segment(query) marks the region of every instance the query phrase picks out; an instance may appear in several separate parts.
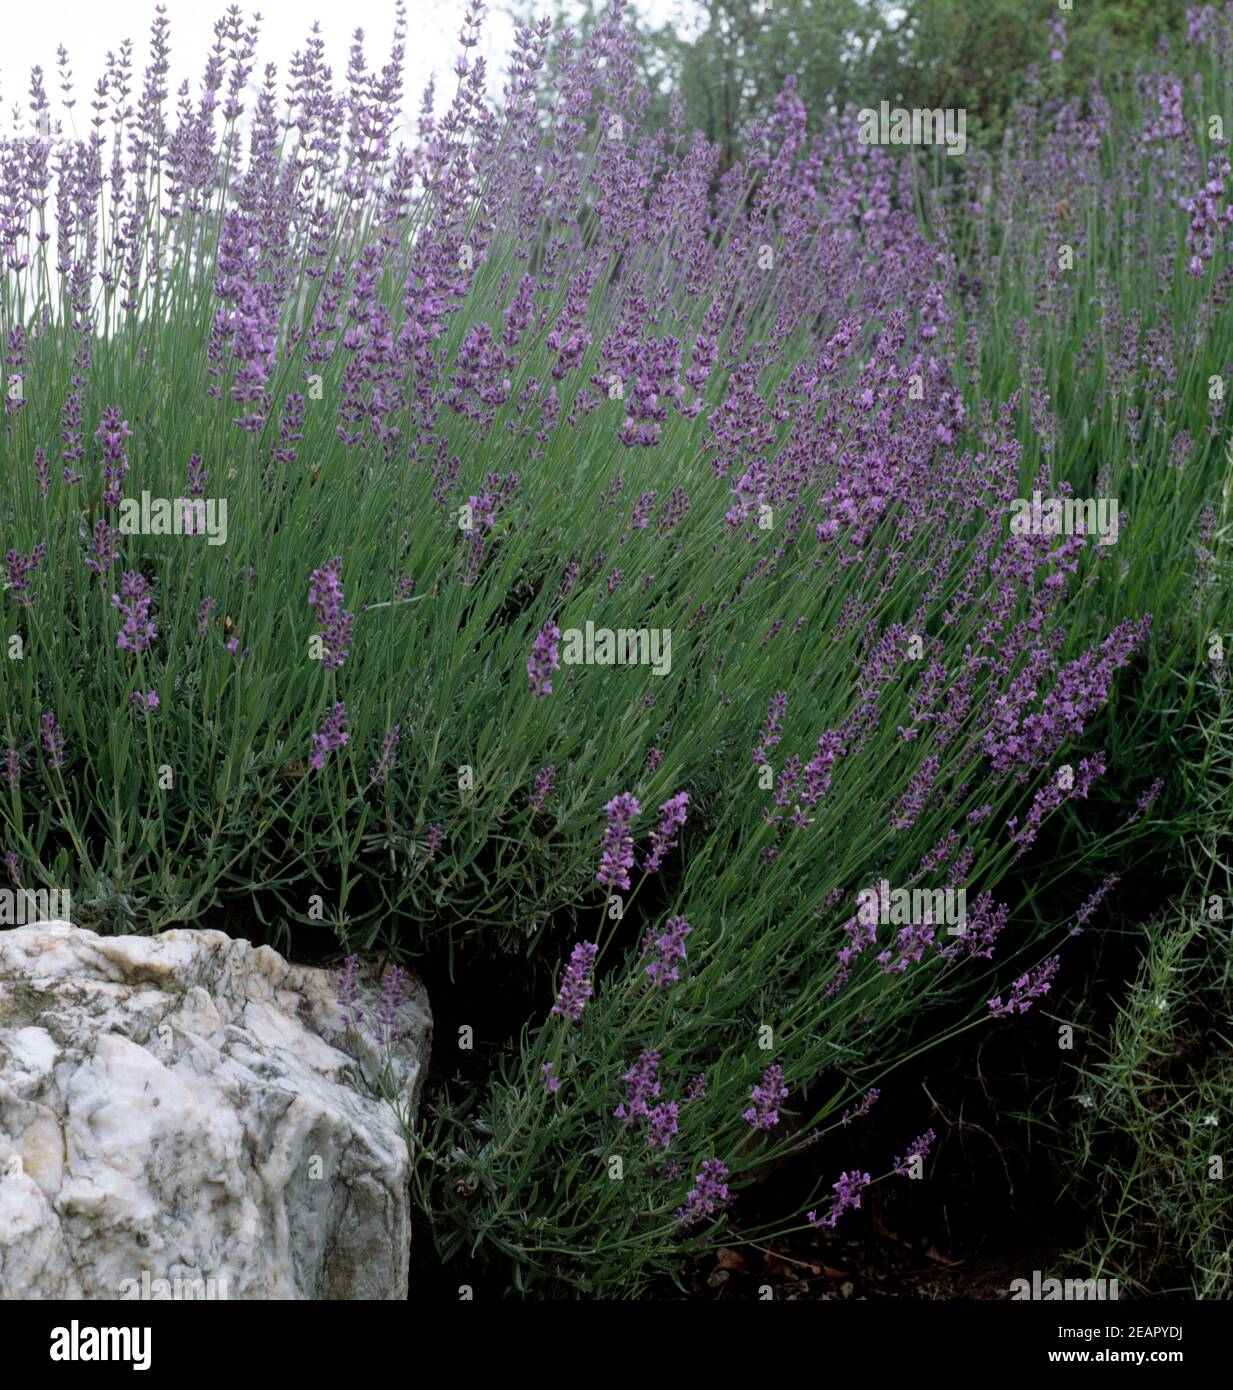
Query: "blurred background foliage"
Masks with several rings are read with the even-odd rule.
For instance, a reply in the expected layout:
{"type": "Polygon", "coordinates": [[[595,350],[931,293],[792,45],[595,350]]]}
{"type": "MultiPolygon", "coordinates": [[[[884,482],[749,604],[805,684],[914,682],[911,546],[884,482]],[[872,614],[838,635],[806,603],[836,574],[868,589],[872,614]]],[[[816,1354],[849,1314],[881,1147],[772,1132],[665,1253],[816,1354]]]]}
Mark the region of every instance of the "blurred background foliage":
{"type": "MultiPolygon", "coordinates": [[[[1041,84],[1059,99],[1084,96],[1094,78],[1109,92],[1127,81],[1137,62],[1154,60],[1185,36],[1188,6],[1179,0],[1080,0],[1067,12],[1053,0],[791,0],[679,0],[667,22],[653,23],[635,0],[626,21],[638,32],[641,75],[652,94],[647,113],[650,128],[667,127],[671,94],[679,93],[688,130],[699,129],[723,148],[727,165],[752,120],[768,117],[786,78],[792,74],[813,123],[847,106],[875,106],[882,100],[909,107],[966,109],[969,144],[980,148],[999,144],[1016,97],[1041,84]]],[[[557,35],[566,24],[585,37],[608,9],[606,0],[516,0],[504,7],[519,20],[551,14],[557,35]]]]}

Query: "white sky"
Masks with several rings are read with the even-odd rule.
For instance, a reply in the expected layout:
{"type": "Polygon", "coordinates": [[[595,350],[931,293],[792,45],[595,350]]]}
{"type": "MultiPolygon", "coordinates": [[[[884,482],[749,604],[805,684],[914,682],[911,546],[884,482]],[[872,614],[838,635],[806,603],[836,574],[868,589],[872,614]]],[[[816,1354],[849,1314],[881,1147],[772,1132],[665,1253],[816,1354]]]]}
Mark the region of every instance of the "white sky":
{"type": "MultiPolygon", "coordinates": [[[[62,0],[21,6],[20,22],[5,22],[0,50],[0,128],[11,129],[13,106],[19,104],[26,119],[30,68],[41,65],[54,120],[64,120],[66,134],[82,137],[89,131],[89,99],[104,68],[107,51],[117,51],[123,38],[133,39],[134,105],[141,92],[141,75],[149,56],[149,32],[156,0],[62,0]],[[67,48],[76,101],[69,122],[59,103],[55,50],[61,42],[67,48]]],[[[303,46],[315,17],[319,20],[337,91],[343,82],[354,28],[363,28],[368,69],[377,71],[387,59],[395,20],[392,0],[256,0],[241,6],[246,23],[261,13],[261,30],[250,87],[255,87],[268,60],[278,64],[278,95],[284,94],[291,54],[303,46]]],[[[457,80],[452,70],[465,8],[464,0],[406,0],[407,30],[404,79],[406,131],[412,131],[421,93],[431,73],[437,72],[437,112],[452,94],[457,80]]],[[[196,96],[216,23],[230,0],[165,0],[170,33],[169,107],[182,80],[188,77],[192,94],[196,96]]],[[[479,52],[487,59],[489,96],[499,97],[514,24],[490,2],[479,52]]],[[[632,8],[654,23],[682,10],[684,0],[637,0],[632,8]]],[[[549,5],[532,2],[536,13],[550,13],[549,5]]]]}

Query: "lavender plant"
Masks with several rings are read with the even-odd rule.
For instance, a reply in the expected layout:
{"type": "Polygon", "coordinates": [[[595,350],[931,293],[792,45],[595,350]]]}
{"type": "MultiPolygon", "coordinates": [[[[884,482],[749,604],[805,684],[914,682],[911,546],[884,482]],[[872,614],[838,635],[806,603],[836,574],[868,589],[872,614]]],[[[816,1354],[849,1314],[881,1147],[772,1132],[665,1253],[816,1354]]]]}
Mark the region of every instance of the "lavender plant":
{"type": "MultiPolygon", "coordinates": [[[[667,129],[647,129],[623,0],[583,43],[523,25],[496,104],[474,49],[484,6],[470,0],[451,100],[422,97],[414,146],[400,142],[405,10],[387,63],[371,68],[359,40],[341,83],[327,71],[315,28],[287,68],[255,68],[260,28],[233,5],[219,21],[198,91],[165,88],[171,25],[158,8],[135,106],[130,48],[120,47],[94,95],[88,138],[68,138],[35,69],[26,128],[0,138],[0,318],[8,380],[0,454],[6,575],[3,842],[10,877],[72,890],[84,923],[147,931],[254,911],[277,945],[330,931],[346,953],[566,955],[551,997],[478,1094],[432,1099],[416,1177],[443,1251],[510,1259],[520,1286],[551,1278],[593,1292],[636,1291],[712,1232],[760,1166],[817,1143],[915,1051],[1039,1001],[1065,966],[1070,925],[1110,890],[1110,863],[1151,842],[1156,821],[1100,815],[1145,793],[1144,754],[1185,711],[1160,700],[1178,664],[1193,663],[1216,615],[1184,592],[1186,563],[1217,490],[1231,360],[1228,165],[1210,114],[1228,119],[1229,28],[1196,34],[1182,77],[1142,72],[1132,102],[1023,106],[999,159],[972,154],[954,176],[859,139],[856,112],[811,126],[791,79],[731,166],[673,110],[667,129]],[[889,932],[856,916],[856,894],[878,880],[971,894],[963,931],[922,920],[889,932]],[[1034,496],[1117,498],[1120,535],[1017,533],[1016,501],[1034,496]],[[1014,865],[1044,836],[1055,853],[1031,883],[1014,865]]],[[[889,1153],[847,1174],[818,1171],[813,1219],[829,1225],[901,1164],[889,1153]]]]}

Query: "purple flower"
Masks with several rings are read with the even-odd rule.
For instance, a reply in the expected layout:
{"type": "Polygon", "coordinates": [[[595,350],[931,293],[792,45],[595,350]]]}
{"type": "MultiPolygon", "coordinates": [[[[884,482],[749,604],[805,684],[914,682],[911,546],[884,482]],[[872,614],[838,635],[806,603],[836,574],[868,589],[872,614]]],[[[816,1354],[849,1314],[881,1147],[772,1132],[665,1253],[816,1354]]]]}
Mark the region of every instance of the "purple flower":
{"type": "Polygon", "coordinates": [[[123,575],[120,594],[112,594],[112,605],[124,615],[124,622],[116,640],[116,648],[139,652],[147,649],[157,633],[156,625],[149,619],[149,607],[152,600],[152,593],[144,577],[137,572],[129,571],[123,575]]]}
{"type": "Polygon", "coordinates": [[[647,1118],[648,1127],[644,1136],[651,1146],[662,1151],[668,1151],[671,1139],[678,1132],[678,1122],[679,1106],[677,1102],[669,1102],[664,1104],[660,1104],[651,1109],[647,1118]]]}
{"type": "Polygon", "coordinates": [[[1062,62],[1064,49],[1067,43],[1066,26],[1060,17],[1054,17],[1050,22],[1049,26],[1052,45],[1050,52],[1050,61],[1056,64],[1062,62]]]}
{"type": "Polygon", "coordinates": [[[556,1093],[560,1088],[561,1083],[559,1078],[549,1075],[555,1067],[555,1063],[548,1062],[541,1065],[541,1082],[550,1093],[556,1093]]]}
{"type": "Polygon", "coordinates": [[[206,595],[199,606],[197,617],[197,624],[199,637],[206,637],[208,630],[209,616],[214,604],[213,596],[206,595]]]}
{"type": "Polygon", "coordinates": [[[1081,934],[1086,924],[1108,892],[1120,881],[1120,875],[1112,874],[1105,879],[1079,909],[1074,923],[1070,927],[1071,935],[1077,935],[1081,934]]]}
{"type": "Polygon", "coordinates": [[[1134,824],[1147,812],[1164,786],[1163,778],[1156,778],[1144,792],[1140,794],[1135,809],[1126,819],[1125,825],[1134,824]]]}
{"type": "Polygon", "coordinates": [[[131,436],[131,432],[118,407],[108,407],[102,414],[100,426],[94,437],[101,442],[105,485],[102,496],[103,506],[110,507],[118,506],[122,495],[120,489],[129,466],[123,442],[131,436]]]}
{"type": "Polygon", "coordinates": [[[1034,842],[1044,819],[1068,798],[1086,798],[1096,777],[1106,771],[1103,750],[1091,758],[1081,760],[1077,776],[1072,773],[1071,780],[1073,784],[1069,788],[1063,785],[1060,776],[1053,778],[1038,791],[1028,812],[1024,826],[1012,836],[1019,847],[1016,857],[1022,856],[1034,842]]]}
{"type": "Polygon", "coordinates": [[[129,707],[150,710],[158,708],[160,703],[157,693],[152,690],[148,692],[134,691],[129,697],[129,707]]]}
{"type": "Polygon", "coordinates": [[[555,775],[555,765],[547,765],[539,771],[535,778],[529,798],[529,803],[533,812],[540,812],[551,791],[555,775]]]}
{"type": "Polygon", "coordinates": [[[677,1221],[683,1226],[688,1226],[713,1213],[717,1207],[729,1201],[729,1190],[725,1181],[729,1170],[721,1160],[710,1159],[703,1162],[701,1170],[694,1178],[695,1185],[687,1192],[685,1203],[676,1213],[677,1221]]]}
{"type": "Polygon", "coordinates": [[[647,939],[642,953],[643,957],[654,949],[655,957],[645,968],[645,973],[653,986],[664,986],[679,979],[679,967],[686,961],[686,949],[685,940],[691,933],[692,929],[684,917],[678,916],[668,920],[662,933],[652,941],[650,927],[647,932],[647,939]]]}
{"type": "Polygon", "coordinates": [[[781,740],[782,722],[787,710],[788,700],[787,692],[779,691],[772,696],[764,724],[760,743],[753,751],[753,762],[760,767],[768,763],[767,751],[779,744],[781,740]]]}
{"type": "Polygon", "coordinates": [[[843,1111],[842,1122],[846,1127],[853,1120],[861,1118],[867,1115],[880,1096],[880,1088],[874,1087],[864,1096],[855,1108],[843,1111]]]}
{"type": "Polygon", "coordinates": [[[880,953],[876,960],[885,973],[894,975],[904,973],[910,963],[918,963],[924,951],[935,939],[933,924],[929,921],[908,924],[900,929],[897,936],[897,952],[890,950],[880,953]]]}
{"type": "Polygon", "coordinates": [[[314,751],[310,758],[310,765],[318,771],[324,767],[327,757],[331,752],[340,750],[350,740],[347,730],[346,710],[344,702],[337,702],[323,723],[319,732],[313,735],[314,751]]]}
{"type": "Polygon", "coordinates": [[[895,1173],[902,1176],[910,1176],[910,1166],[913,1158],[919,1158],[923,1161],[928,1154],[931,1145],[936,1137],[931,1127],[910,1144],[906,1153],[902,1158],[896,1157],[893,1165],[895,1173]]]}
{"type": "Polygon", "coordinates": [[[5,564],[7,583],[10,595],[19,607],[30,608],[38,595],[29,591],[29,577],[47,554],[47,545],[39,542],[28,558],[15,549],[11,549],[7,552],[5,564]]]}
{"type": "Polygon", "coordinates": [[[42,743],[50,768],[54,770],[62,767],[64,745],[63,736],[53,713],[43,713],[40,722],[40,730],[42,743]]]}
{"type": "Polygon", "coordinates": [[[1055,955],[1049,958],[1034,971],[1019,977],[1012,986],[1010,995],[1004,1005],[1000,996],[988,1000],[988,1007],[993,1017],[1004,1017],[1016,1012],[1023,1014],[1029,1010],[1033,1001],[1042,997],[1049,992],[1052,980],[1060,964],[1060,957],[1055,955]]]}
{"type": "Polygon", "coordinates": [[[691,1080],[686,1089],[686,1101],[688,1102],[703,1098],[707,1090],[707,1083],[704,1073],[698,1073],[691,1080]]]}
{"type": "Polygon", "coordinates": [[[323,668],[329,671],[341,669],[349,654],[355,615],[343,610],[344,597],[341,579],[342,557],[337,557],[311,573],[308,603],[316,612],[319,633],[323,642],[323,668]]]}
{"type": "Polygon", "coordinates": [[[19,756],[13,748],[6,748],[3,758],[3,770],[2,775],[10,788],[17,789],[20,785],[20,761],[19,756]]]}
{"type": "Polygon", "coordinates": [[[843,756],[846,750],[838,733],[831,731],[822,735],[817,742],[817,750],[803,771],[802,782],[799,798],[803,805],[813,807],[830,787],[833,765],[837,757],[843,756]]]}
{"type": "Polygon", "coordinates": [[[783,1080],[782,1068],[778,1065],[773,1065],[766,1070],[760,1084],[755,1085],[751,1094],[755,1105],[743,1113],[743,1118],[756,1129],[769,1130],[779,1123],[778,1105],[787,1099],[789,1092],[783,1080]]]}
{"type": "Polygon", "coordinates": [[[187,495],[191,498],[204,496],[205,486],[209,476],[208,470],[204,469],[201,455],[195,452],[190,457],[187,467],[187,495]]]}
{"type": "Polygon", "coordinates": [[[22,882],[22,876],[19,857],[14,851],[8,850],[5,855],[5,865],[11,881],[19,888],[22,882]]]}
{"type": "Polygon", "coordinates": [[[614,885],[625,891],[630,887],[629,870],[634,865],[633,841],[629,831],[633,820],[640,812],[639,802],[631,794],[622,793],[611,799],[606,805],[607,829],[601,855],[601,865],[595,878],[601,886],[609,887],[614,885]]]}
{"type": "Polygon", "coordinates": [[[110,570],[119,554],[115,539],[116,533],[105,519],[100,518],[96,523],[91,542],[90,552],[85,558],[85,565],[98,574],[102,585],[105,589],[110,587],[110,570]]]}
{"type": "Polygon", "coordinates": [[[652,848],[644,866],[646,872],[651,873],[658,871],[664,858],[675,846],[678,831],[684,825],[687,813],[686,808],[690,800],[688,792],[682,792],[660,805],[661,819],[659,828],[651,834],[652,848]]]}
{"type": "Polygon", "coordinates": [[[362,1021],[363,1013],[359,1006],[359,987],[358,980],[359,958],[353,953],[346,958],[338,976],[336,991],[339,1001],[344,1005],[343,1022],[345,1027],[358,1027],[362,1021]]]}
{"type": "Polygon", "coordinates": [[[527,664],[530,694],[536,699],[542,699],[553,691],[550,672],[560,669],[557,644],[562,634],[555,623],[547,622],[534,640],[532,651],[527,664]]]}
{"type": "Polygon", "coordinates": [[[391,1047],[398,1041],[397,1016],[404,1000],[406,972],[392,963],[385,972],[378,1004],[377,1031],[374,1041],[378,1047],[391,1047]]]}
{"type": "Polygon", "coordinates": [[[831,1209],[825,1217],[819,1219],[816,1211],[807,1212],[807,1219],[818,1228],[834,1228],[840,1215],[847,1209],[861,1209],[861,1192],[871,1181],[870,1175],[855,1169],[843,1174],[833,1186],[836,1196],[832,1201],[831,1209]]]}
{"type": "Polygon", "coordinates": [[[641,530],[646,528],[649,523],[650,516],[657,494],[654,490],[643,492],[635,506],[631,515],[630,530],[641,530]]]}
{"type": "Polygon", "coordinates": [[[941,762],[937,756],[929,756],[923,761],[900,799],[896,810],[891,819],[891,829],[897,831],[910,829],[920,814],[928,800],[941,762]]]}
{"type": "Polygon", "coordinates": [[[442,827],[437,824],[431,824],[428,829],[425,842],[425,851],[428,858],[432,860],[445,841],[445,834],[442,827]]]}
{"type": "Polygon", "coordinates": [[[625,1125],[639,1125],[650,1116],[650,1102],[658,1097],[661,1088],[656,1075],[660,1057],[654,1049],[646,1049],[640,1055],[636,1063],[624,1076],[627,1092],[627,1101],[619,1104],[613,1112],[615,1117],[621,1119],[625,1125]]]}
{"type": "Polygon", "coordinates": [[[400,725],[396,724],[389,731],[378,752],[377,760],[370,768],[370,780],[380,785],[384,785],[393,762],[394,752],[400,741],[400,725]]]}
{"type": "Polygon", "coordinates": [[[590,974],[599,948],[595,943],[579,942],[574,947],[560,986],[557,1000],[551,1012],[564,1016],[575,1022],[579,1019],[588,1000],[592,997],[593,989],[590,974]]]}

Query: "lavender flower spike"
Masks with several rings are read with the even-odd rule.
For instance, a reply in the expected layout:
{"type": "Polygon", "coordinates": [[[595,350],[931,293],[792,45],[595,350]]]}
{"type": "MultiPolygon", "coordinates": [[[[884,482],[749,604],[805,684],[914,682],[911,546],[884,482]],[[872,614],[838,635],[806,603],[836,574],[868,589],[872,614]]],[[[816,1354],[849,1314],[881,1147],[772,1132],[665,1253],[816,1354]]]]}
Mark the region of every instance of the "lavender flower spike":
{"type": "Polygon", "coordinates": [[[1049,991],[1052,980],[1060,964],[1060,957],[1055,955],[1049,958],[1033,972],[1023,975],[1015,981],[1004,1005],[1000,995],[988,1001],[989,1010],[993,1017],[1002,1017],[1017,1013],[1023,1014],[1029,1010],[1033,1001],[1042,997],[1049,991]]]}
{"type": "Polygon", "coordinates": [[[676,1213],[678,1222],[683,1226],[688,1226],[713,1213],[716,1208],[729,1200],[729,1190],[725,1181],[729,1170],[721,1160],[709,1159],[703,1162],[701,1172],[695,1176],[695,1186],[688,1191],[685,1203],[676,1213]]]}
{"type": "Polygon", "coordinates": [[[644,866],[646,872],[652,873],[658,870],[667,854],[675,847],[678,831],[685,823],[690,794],[681,792],[661,805],[661,820],[658,830],[651,832],[652,848],[644,866]]]}
{"type": "Polygon", "coordinates": [[[623,890],[630,889],[629,869],[634,865],[633,842],[628,829],[640,811],[639,801],[629,793],[622,793],[611,799],[606,806],[608,824],[601,855],[601,865],[596,876],[597,882],[604,887],[616,886],[623,890]]]}
{"type": "Polygon", "coordinates": [[[578,1021],[587,1002],[592,997],[593,987],[590,975],[598,950],[597,943],[579,942],[574,947],[560,986],[557,1000],[551,1013],[564,1016],[574,1022],[578,1021]]]}
{"type": "Polygon", "coordinates": [[[743,1113],[743,1118],[756,1129],[769,1130],[779,1123],[778,1105],[787,1099],[789,1092],[783,1081],[782,1067],[774,1064],[766,1070],[760,1084],[754,1086],[751,1096],[755,1105],[743,1113]]]}
{"type": "Polygon", "coordinates": [[[859,1209],[861,1205],[861,1192],[871,1181],[870,1174],[853,1170],[841,1175],[840,1179],[833,1185],[836,1195],[826,1216],[819,1219],[816,1211],[807,1212],[807,1219],[818,1228],[824,1227],[833,1229],[840,1215],[847,1209],[859,1209]]]}
{"type": "Polygon", "coordinates": [[[325,670],[334,672],[343,666],[349,654],[355,615],[343,610],[344,597],[341,579],[342,557],[337,555],[329,563],[311,572],[308,602],[317,614],[318,626],[324,649],[322,663],[325,670]]]}
{"type": "Polygon", "coordinates": [[[346,958],[338,976],[336,991],[339,1000],[344,1006],[343,1022],[345,1027],[358,1027],[364,1016],[359,1006],[359,989],[358,978],[359,960],[358,955],[352,954],[346,958]]]}
{"type": "Polygon", "coordinates": [[[322,769],[329,754],[342,748],[350,740],[346,727],[346,710],[344,702],[337,702],[333,707],[331,714],[327,716],[319,732],[313,736],[314,751],[309,760],[312,767],[318,770],[322,769]]]}
{"type": "Polygon", "coordinates": [[[552,693],[553,687],[550,672],[561,668],[558,656],[558,644],[561,634],[556,624],[550,622],[545,624],[534,640],[531,654],[527,664],[530,694],[536,699],[541,699],[552,693]]]}

